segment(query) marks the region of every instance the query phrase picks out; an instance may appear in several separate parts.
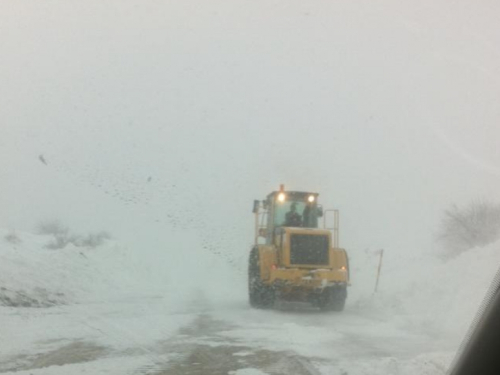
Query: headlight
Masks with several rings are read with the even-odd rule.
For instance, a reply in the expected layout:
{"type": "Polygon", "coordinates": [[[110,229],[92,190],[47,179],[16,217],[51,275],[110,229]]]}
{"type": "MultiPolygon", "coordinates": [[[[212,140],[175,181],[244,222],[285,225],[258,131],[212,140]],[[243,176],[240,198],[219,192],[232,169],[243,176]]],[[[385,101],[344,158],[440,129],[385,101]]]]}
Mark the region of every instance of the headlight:
{"type": "Polygon", "coordinates": [[[285,194],[283,193],[279,193],[277,199],[279,200],[277,201],[284,202],[285,200],[285,194]]]}
{"type": "Polygon", "coordinates": [[[315,198],[314,195],[310,195],[308,198],[308,200],[310,203],[314,202],[315,198]]]}

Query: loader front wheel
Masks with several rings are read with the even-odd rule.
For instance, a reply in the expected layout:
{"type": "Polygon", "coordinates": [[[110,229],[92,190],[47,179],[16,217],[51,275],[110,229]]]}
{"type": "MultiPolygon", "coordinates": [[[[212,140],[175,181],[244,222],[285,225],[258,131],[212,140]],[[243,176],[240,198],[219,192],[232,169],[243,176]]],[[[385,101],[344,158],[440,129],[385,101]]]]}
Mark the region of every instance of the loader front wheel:
{"type": "Polygon", "coordinates": [[[344,310],[345,304],[346,299],[344,298],[342,299],[340,299],[332,301],[330,308],[331,311],[335,311],[339,312],[344,310]]]}
{"type": "Polygon", "coordinates": [[[331,310],[333,311],[337,311],[339,312],[344,310],[346,300],[347,296],[347,287],[345,286],[338,286],[334,288],[333,289],[332,293],[331,310]]]}
{"type": "Polygon", "coordinates": [[[321,310],[326,311],[337,311],[339,312],[344,310],[346,298],[347,298],[347,290],[345,286],[338,286],[332,287],[325,288],[318,298],[318,305],[321,310]]]}
{"type": "Polygon", "coordinates": [[[255,308],[271,308],[274,304],[275,296],[274,289],[270,286],[264,284],[261,279],[260,274],[260,268],[258,248],[253,248],[250,254],[248,278],[249,300],[250,305],[255,308]]]}

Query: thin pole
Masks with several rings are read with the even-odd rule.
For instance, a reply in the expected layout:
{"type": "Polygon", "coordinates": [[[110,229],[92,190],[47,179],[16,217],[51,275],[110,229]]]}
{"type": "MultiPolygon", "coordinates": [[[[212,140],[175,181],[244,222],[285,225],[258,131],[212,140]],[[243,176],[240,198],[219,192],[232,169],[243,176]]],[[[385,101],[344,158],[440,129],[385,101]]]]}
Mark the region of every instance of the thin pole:
{"type": "Polygon", "coordinates": [[[380,253],[379,263],[378,267],[376,281],[374,293],[376,293],[378,289],[378,287],[380,275],[382,263],[383,255],[384,250],[382,249],[381,248],[380,253]]]}

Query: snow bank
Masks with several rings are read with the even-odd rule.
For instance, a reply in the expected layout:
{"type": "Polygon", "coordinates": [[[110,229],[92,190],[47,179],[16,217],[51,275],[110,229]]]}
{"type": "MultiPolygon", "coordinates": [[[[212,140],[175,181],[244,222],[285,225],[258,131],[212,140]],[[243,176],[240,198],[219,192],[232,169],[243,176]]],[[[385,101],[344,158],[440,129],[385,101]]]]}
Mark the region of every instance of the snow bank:
{"type": "MultiPolygon", "coordinates": [[[[377,314],[381,317],[393,320],[403,328],[426,333],[451,343],[455,348],[464,336],[480,306],[500,265],[500,241],[482,248],[473,248],[448,261],[441,260],[429,254],[417,254],[411,259],[396,265],[388,261],[389,266],[382,270],[378,294],[374,294],[372,289],[375,281],[377,257],[369,254],[357,255],[359,272],[366,270],[371,277],[365,276],[359,280],[361,284],[354,288],[355,299],[351,301],[353,308],[377,314]]],[[[387,252],[383,258],[390,258],[391,254],[387,252]]]]}
{"type": "Polygon", "coordinates": [[[358,361],[346,360],[341,359],[335,365],[318,363],[316,366],[320,371],[321,374],[370,375],[380,374],[387,375],[434,375],[446,373],[447,363],[451,362],[451,357],[449,353],[432,353],[418,356],[411,359],[399,359],[394,357],[374,358],[364,358],[358,361]]]}
{"type": "Polygon", "coordinates": [[[95,248],[76,247],[70,244],[63,249],[52,250],[46,248],[46,244],[51,241],[51,236],[30,234],[24,232],[16,233],[17,241],[9,241],[5,238],[10,234],[5,230],[0,230],[0,305],[30,307],[46,307],[54,305],[97,300],[103,300],[131,290],[137,290],[144,278],[140,269],[134,265],[129,250],[112,241],[108,241],[99,247],[95,248]]]}
{"type": "Polygon", "coordinates": [[[0,229],[0,305],[19,307],[45,307],[62,304],[95,302],[131,298],[154,297],[159,296],[163,298],[171,310],[182,309],[205,309],[214,304],[235,300],[246,300],[246,274],[226,262],[219,256],[204,249],[194,236],[185,235],[171,236],[168,244],[143,243],[132,243],[130,247],[124,246],[113,240],[108,240],[96,248],[78,247],[70,243],[62,249],[49,249],[45,246],[53,240],[53,236],[19,232],[14,234],[4,229],[0,229]]]}

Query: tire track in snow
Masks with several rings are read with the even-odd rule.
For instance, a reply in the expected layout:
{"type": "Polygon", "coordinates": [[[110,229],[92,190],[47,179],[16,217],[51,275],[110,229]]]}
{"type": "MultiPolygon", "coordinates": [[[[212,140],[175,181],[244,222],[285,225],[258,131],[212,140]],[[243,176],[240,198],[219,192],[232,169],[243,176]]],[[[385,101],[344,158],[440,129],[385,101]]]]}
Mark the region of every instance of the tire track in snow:
{"type": "Polygon", "coordinates": [[[218,333],[236,328],[226,322],[214,319],[209,314],[203,313],[192,324],[181,329],[175,338],[159,344],[158,351],[168,353],[177,353],[178,357],[174,359],[166,366],[157,370],[142,372],[149,375],[204,375],[237,374],[239,370],[252,369],[257,369],[266,374],[273,375],[286,375],[290,374],[305,375],[316,375],[320,374],[308,358],[302,357],[291,351],[275,351],[264,349],[259,349],[240,344],[235,340],[219,335],[218,333]]]}

